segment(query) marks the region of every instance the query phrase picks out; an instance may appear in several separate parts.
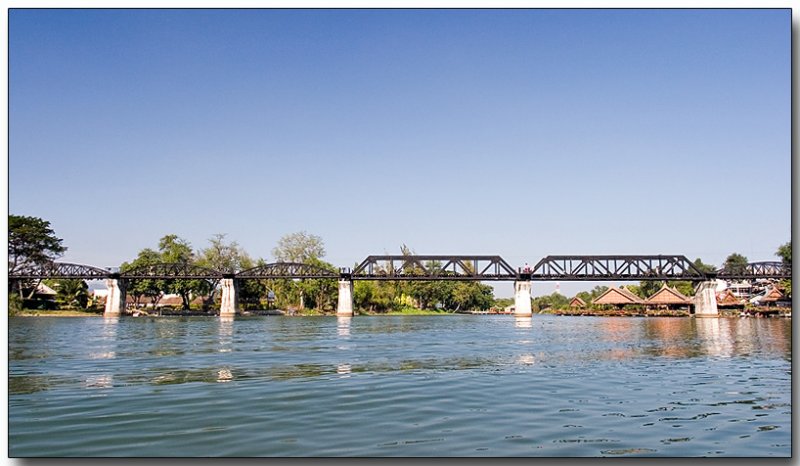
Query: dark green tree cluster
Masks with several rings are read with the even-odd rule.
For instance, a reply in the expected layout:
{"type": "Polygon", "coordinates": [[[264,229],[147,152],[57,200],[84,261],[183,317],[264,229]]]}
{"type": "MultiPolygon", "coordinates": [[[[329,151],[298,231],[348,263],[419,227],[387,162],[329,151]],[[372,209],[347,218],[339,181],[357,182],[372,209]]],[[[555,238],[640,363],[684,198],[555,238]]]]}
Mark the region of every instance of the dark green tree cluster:
{"type": "MultiPolygon", "coordinates": [[[[495,304],[492,287],[478,282],[454,281],[421,281],[355,281],[353,295],[355,307],[368,312],[378,312],[397,311],[405,309],[440,310],[447,312],[454,312],[474,310],[487,310],[495,304]]],[[[442,265],[435,261],[425,264],[428,269],[435,270],[442,265]]],[[[414,255],[413,251],[404,244],[401,249],[402,255],[414,255]]],[[[414,273],[414,268],[409,268],[406,273],[414,273]]]]}
{"type": "MultiPolygon", "coordinates": [[[[776,252],[776,256],[780,257],[785,267],[791,269],[792,265],[792,250],[791,241],[790,241],[780,246],[776,252]]],[[[792,292],[792,284],[791,279],[783,279],[780,284],[786,295],[791,298],[792,292]]]]}

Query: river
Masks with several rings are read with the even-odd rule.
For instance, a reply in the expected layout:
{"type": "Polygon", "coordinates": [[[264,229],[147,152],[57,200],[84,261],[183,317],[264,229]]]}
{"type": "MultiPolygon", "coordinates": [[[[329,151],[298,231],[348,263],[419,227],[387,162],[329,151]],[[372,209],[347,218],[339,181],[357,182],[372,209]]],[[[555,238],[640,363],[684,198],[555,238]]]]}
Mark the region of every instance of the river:
{"type": "Polygon", "coordinates": [[[791,455],[791,319],[534,317],[452,315],[448,316],[305,317],[199,318],[9,318],[9,452],[12,457],[49,456],[786,456],[791,455]]]}

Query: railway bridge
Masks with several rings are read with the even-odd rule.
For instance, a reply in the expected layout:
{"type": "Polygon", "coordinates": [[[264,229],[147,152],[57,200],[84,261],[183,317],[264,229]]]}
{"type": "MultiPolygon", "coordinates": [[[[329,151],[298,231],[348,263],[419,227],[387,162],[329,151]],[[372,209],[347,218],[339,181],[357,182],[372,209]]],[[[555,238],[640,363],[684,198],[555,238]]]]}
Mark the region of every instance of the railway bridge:
{"type": "Polygon", "coordinates": [[[86,265],[62,262],[52,262],[9,273],[9,280],[68,279],[105,280],[108,291],[105,309],[105,316],[120,316],[125,307],[127,285],[133,280],[151,279],[164,280],[206,280],[222,290],[220,316],[234,316],[239,312],[238,297],[239,283],[245,280],[286,279],[329,279],[338,281],[337,316],[353,316],[353,281],[358,280],[418,280],[513,281],[515,292],[515,316],[531,316],[531,282],[536,281],[651,281],[682,280],[694,282],[697,286],[694,298],[695,316],[718,316],[714,291],[717,279],[735,280],[778,279],[791,278],[791,268],[778,261],[755,262],[736,269],[720,269],[713,272],[701,271],[683,255],[553,255],[542,258],[533,266],[513,267],[498,255],[370,255],[355,267],[335,270],[305,263],[277,262],[239,271],[220,271],[185,263],[167,263],[142,266],[123,271],[86,265]]]}

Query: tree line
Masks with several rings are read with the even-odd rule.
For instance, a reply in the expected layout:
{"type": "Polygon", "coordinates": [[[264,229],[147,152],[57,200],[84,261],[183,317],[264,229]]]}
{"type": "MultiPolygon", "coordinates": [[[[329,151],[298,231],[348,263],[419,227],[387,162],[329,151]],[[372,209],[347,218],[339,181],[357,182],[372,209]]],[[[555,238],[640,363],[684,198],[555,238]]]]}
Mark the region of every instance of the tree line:
{"type": "MultiPolygon", "coordinates": [[[[439,310],[446,312],[482,310],[509,305],[514,299],[495,299],[492,287],[478,282],[444,281],[359,281],[354,282],[353,297],[355,309],[376,313],[414,309],[439,310]]],[[[160,263],[190,264],[232,273],[267,264],[264,258],[253,259],[236,241],[228,241],[225,234],[213,234],[205,248],[194,250],[189,242],[174,234],[168,234],[159,239],[157,245],[140,250],[136,257],[122,264],[119,271],[160,263]]],[[[274,279],[270,280],[242,280],[239,289],[239,304],[246,309],[309,309],[318,312],[329,312],[335,309],[338,292],[336,281],[328,279],[274,279]]],[[[68,250],[56,235],[48,221],[36,217],[9,215],[9,273],[19,272],[56,260],[68,250]]],[[[182,309],[210,309],[219,306],[219,293],[214,283],[204,280],[184,280],[139,279],[130,281],[127,291],[135,306],[146,305],[156,307],[166,294],[180,295],[182,309]]],[[[301,231],[282,236],[271,252],[275,261],[311,264],[335,272],[338,268],[323,260],[326,253],[322,237],[301,231]]],[[[44,283],[57,291],[57,301],[60,307],[85,308],[90,305],[88,286],[84,280],[48,280],[44,283]]],[[[32,298],[38,286],[38,281],[9,281],[10,309],[19,309],[32,298]]],[[[568,307],[569,299],[557,293],[532,299],[533,310],[568,307]]],[[[662,282],[643,281],[627,287],[641,298],[647,298],[661,288],[662,282]]],[[[732,271],[741,271],[748,265],[748,259],[741,254],[733,253],[726,258],[723,267],[732,271]]],[[[604,286],[598,286],[576,295],[588,304],[608,289],[604,286]]],[[[669,281],[665,283],[689,297],[694,293],[690,281],[669,281]]],[[[778,248],[776,254],[786,265],[791,266],[791,240],[778,248]]],[[[714,271],[715,266],[703,263],[698,257],[693,264],[702,271],[714,271]]],[[[781,285],[786,293],[791,297],[791,280],[784,280],[781,285]]],[[[403,255],[415,254],[408,246],[402,245],[400,250],[403,255]]],[[[441,264],[432,263],[426,265],[435,268],[441,264]]]]}

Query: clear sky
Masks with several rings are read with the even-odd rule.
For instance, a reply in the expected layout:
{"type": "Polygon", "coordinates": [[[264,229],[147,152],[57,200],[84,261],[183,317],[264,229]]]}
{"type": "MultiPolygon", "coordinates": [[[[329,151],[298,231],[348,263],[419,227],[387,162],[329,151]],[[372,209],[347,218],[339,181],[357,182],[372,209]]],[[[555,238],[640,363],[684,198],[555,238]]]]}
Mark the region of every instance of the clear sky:
{"type": "MultiPolygon", "coordinates": [[[[777,247],[791,238],[791,151],[790,10],[12,10],[9,15],[9,212],[48,219],[69,249],[63,260],[116,267],[172,232],[203,248],[213,233],[226,233],[255,257],[271,258],[271,250],[282,235],[302,229],[323,237],[332,264],[347,267],[371,254],[398,253],[403,242],[420,254],[499,254],[516,267],[550,254],[682,254],[718,265],[733,251],[755,260],[774,260],[777,247]]],[[[560,284],[566,295],[587,287],[585,283],[560,284]]],[[[554,283],[534,284],[534,295],[552,292],[554,283]]]]}

